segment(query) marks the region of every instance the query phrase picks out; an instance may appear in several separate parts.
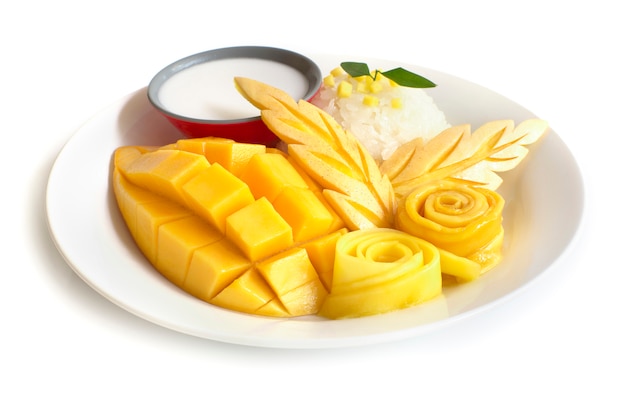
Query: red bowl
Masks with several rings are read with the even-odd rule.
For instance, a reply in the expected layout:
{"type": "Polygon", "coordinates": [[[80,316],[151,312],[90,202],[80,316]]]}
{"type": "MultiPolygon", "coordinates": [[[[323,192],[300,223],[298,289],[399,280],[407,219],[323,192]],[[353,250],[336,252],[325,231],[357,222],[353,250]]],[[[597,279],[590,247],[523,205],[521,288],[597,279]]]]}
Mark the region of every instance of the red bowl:
{"type": "MultiPolygon", "coordinates": [[[[303,99],[310,101],[319,90],[322,82],[322,76],[320,68],[311,59],[292,51],[272,47],[254,46],[240,46],[207,51],[192,55],[177,61],[164,68],[154,76],[148,87],[148,98],[150,102],[163,116],[187,138],[197,138],[213,136],[232,139],[241,142],[263,144],[269,146],[276,145],[277,137],[268,129],[259,116],[255,116],[232,119],[202,119],[173,112],[164,105],[160,97],[161,87],[173,76],[180,72],[196,65],[226,59],[247,58],[265,60],[284,64],[296,70],[303,76],[307,83],[306,92],[302,97],[294,97],[295,100],[303,99]]],[[[234,77],[241,74],[233,74],[234,77]]]]}

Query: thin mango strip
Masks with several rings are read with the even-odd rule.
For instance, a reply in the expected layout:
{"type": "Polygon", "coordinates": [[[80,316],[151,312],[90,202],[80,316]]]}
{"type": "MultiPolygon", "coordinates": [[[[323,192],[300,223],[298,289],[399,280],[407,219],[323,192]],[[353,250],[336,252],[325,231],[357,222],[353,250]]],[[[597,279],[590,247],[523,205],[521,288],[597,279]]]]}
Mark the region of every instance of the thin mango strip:
{"type": "Polygon", "coordinates": [[[412,306],[433,298],[441,294],[442,282],[439,251],[435,246],[421,239],[394,229],[382,228],[352,231],[341,236],[337,241],[331,291],[319,311],[319,315],[333,319],[367,316],[396,310],[412,306]]]}
{"type": "Polygon", "coordinates": [[[505,200],[496,192],[485,188],[473,187],[459,180],[449,179],[426,184],[415,189],[407,196],[399,207],[396,217],[396,225],[398,229],[430,242],[443,251],[448,252],[443,259],[452,264],[442,270],[450,270],[449,274],[455,276],[461,281],[469,281],[495,266],[501,258],[503,230],[502,225],[502,212],[505,200]],[[477,271],[471,264],[476,262],[481,268],[477,271]],[[462,258],[455,261],[453,255],[462,258]],[[464,262],[468,267],[463,267],[464,262]]]}

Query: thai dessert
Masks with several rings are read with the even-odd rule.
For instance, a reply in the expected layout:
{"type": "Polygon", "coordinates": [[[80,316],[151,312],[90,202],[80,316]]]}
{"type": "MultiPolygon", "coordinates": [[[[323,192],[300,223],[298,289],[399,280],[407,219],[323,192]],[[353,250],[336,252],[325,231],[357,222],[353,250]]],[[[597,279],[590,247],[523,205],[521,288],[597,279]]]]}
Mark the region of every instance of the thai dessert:
{"type": "MultiPolygon", "coordinates": [[[[544,121],[532,118],[517,125],[508,120],[490,122],[472,131],[469,125],[450,126],[431,100],[400,95],[397,101],[381,88],[382,96],[367,96],[380,87],[358,87],[358,83],[374,83],[381,80],[373,76],[370,81],[337,71],[332,75],[334,84],[348,82],[354,90],[369,91],[359,98],[361,107],[378,107],[382,116],[367,117],[370,127],[395,124],[384,113],[392,107],[406,107],[409,114],[415,114],[422,134],[409,133],[392,141],[384,139],[393,129],[377,129],[379,146],[354,127],[365,118],[361,109],[338,116],[328,108],[340,101],[341,89],[322,90],[324,104],[296,101],[284,91],[250,78],[236,77],[237,91],[259,110],[263,121],[284,144],[280,149],[215,137],[183,139],[161,147],[125,146],[115,150],[112,184],[118,206],[132,237],[144,255],[162,275],[188,293],[215,306],[248,314],[278,317],[313,315],[338,319],[380,314],[419,304],[440,296],[445,285],[475,280],[498,264],[505,232],[502,226],[504,200],[496,191],[502,181],[497,172],[513,169],[527,155],[528,146],[543,136],[548,127],[544,121]]],[[[382,79],[390,89],[397,89],[392,72],[382,79]]]]}

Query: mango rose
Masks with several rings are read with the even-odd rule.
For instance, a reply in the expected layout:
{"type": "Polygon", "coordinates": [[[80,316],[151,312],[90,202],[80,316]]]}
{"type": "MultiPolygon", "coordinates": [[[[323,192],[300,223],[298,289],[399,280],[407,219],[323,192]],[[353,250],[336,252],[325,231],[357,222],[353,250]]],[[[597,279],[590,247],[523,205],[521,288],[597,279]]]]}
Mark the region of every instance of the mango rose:
{"type": "MultiPolygon", "coordinates": [[[[398,229],[430,242],[442,250],[442,258],[447,252],[480,265],[480,275],[493,267],[500,261],[503,239],[502,214],[504,199],[494,191],[469,185],[459,180],[448,179],[423,185],[413,190],[399,206],[396,216],[396,225],[398,229]]],[[[456,279],[467,281],[476,278],[477,274],[464,275],[462,265],[456,279]]]]}
{"type": "Polygon", "coordinates": [[[335,250],[335,259],[331,291],[320,309],[319,315],[334,319],[372,315],[405,308],[433,298],[440,294],[442,289],[442,281],[439,252],[436,247],[426,241],[394,229],[376,228],[372,229],[351,231],[338,238],[335,250]]]}

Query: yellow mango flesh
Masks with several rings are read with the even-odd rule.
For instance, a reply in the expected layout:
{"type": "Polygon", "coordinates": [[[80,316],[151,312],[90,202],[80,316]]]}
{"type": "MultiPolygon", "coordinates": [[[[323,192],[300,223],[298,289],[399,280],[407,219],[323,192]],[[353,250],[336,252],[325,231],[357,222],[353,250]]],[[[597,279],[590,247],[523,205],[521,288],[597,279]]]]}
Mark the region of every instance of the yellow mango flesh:
{"type": "Polygon", "coordinates": [[[219,232],[197,216],[190,216],[173,221],[164,223],[159,226],[157,244],[157,254],[155,266],[160,272],[171,280],[176,285],[183,287],[194,251],[199,248],[221,239],[219,232]]]}
{"type": "MultiPolygon", "coordinates": [[[[114,156],[113,187],[119,208],[131,234],[140,249],[157,270],[173,283],[192,295],[215,305],[251,314],[285,317],[315,314],[326,296],[330,273],[326,264],[320,261],[325,257],[332,259],[333,246],[321,244],[324,238],[344,227],[340,218],[302,178],[282,153],[269,152],[270,157],[257,157],[259,148],[240,153],[238,162],[224,160],[228,152],[219,156],[220,162],[209,162],[205,154],[213,141],[204,140],[185,140],[160,148],[120,147],[114,156]],[[275,187],[263,189],[264,185],[252,182],[257,191],[257,199],[241,174],[245,172],[265,175],[275,187]],[[272,180],[267,164],[271,161],[281,165],[286,181],[272,180]],[[247,164],[254,160],[259,160],[253,169],[247,170],[247,164]],[[239,167],[239,176],[224,167],[239,167]],[[264,193],[273,197],[282,215],[264,193]]],[[[216,145],[232,147],[232,142],[217,140],[216,145]]]]}
{"type": "Polygon", "coordinates": [[[202,300],[209,301],[226,287],[241,274],[251,267],[252,263],[236,246],[227,240],[221,237],[221,239],[199,248],[194,251],[190,262],[185,281],[181,287],[186,291],[191,294],[202,300]]]}
{"type": "Polygon", "coordinates": [[[226,237],[235,243],[251,260],[256,261],[269,256],[293,245],[293,239],[290,226],[278,213],[264,196],[256,201],[229,216],[226,221],[226,237]]]}
{"type": "Polygon", "coordinates": [[[238,176],[253,155],[266,153],[266,146],[259,144],[240,143],[231,139],[211,137],[206,138],[190,139],[182,139],[176,142],[177,149],[194,153],[204,155],[210,163],[218,163],[232,173],[238,176]]]}
{"type": "Polygon", "coordinates": [[[191,179],[181,187],[188,206],[215,226],[223,233],[226,228],[226,220],[228,216],[254,202],[254,198],[248,186],[241,180],[220,165],[215,163],[191,179]]]}
{"type": "MultiPolygon", "coordinates": [[[[370,228],[381,215],[333,190],[324,189],[322,182],[335,181],[345,188],[365,187],[361,183],[347,180],[342,166],[335,167],[334,180],[309,177],[298,164],[299,156],[292,157],[278,150],[216,138],[205,138],[196,140],[183,140],[161,148],[139,147],[120,147],[114,156],[113,187],[120,211],[138,247],[159,272],[189,294],[214,305],[248,314],[284,317],[317,314],[334,319],[378,314],[410,306],[433,298],[441,293],[442,278],[452,277],[458,281],[469,281],[499,262],[502,242],[501,201],[494,198],[495,215],[480,218],[483,223],[477,228],[484,235],[471,237],[467,228],[454,238],[438,236],[438,242],[431,231],[421,239],[414,221],[418,197],[409,196],[399,208],[395,223],[404,232],[385,227],[370,228]],[[367,236],[365,243],[355,244],[357,232],[367,236]]],[[[444,197],[431,206],[458,206],[456,198],[444,197]]],[[[452,218],[445,227],[451,230],[461,228],[452,218]]]]}
{"type": "Polygon", "coordinates": [[[296,316],[305,315],[313,309],[317,309],[326,296],[327,292],[319,279],[318,275],[309,258],[305,249],[294,248],[259,263],[258,269],[274,291],[279,297],[283,305],[291,315],[296,316]]]}
{"type": "Polygon", "coordinates": [[[276,297],[274,292],[263,278],[259,272],[254,269],[250,269],[233,281],[231,285],[211,300],[211,303],[224,308],[237,311],[268,316],[283,317],[287,317],[291,316],[276,297]]]}
{"type": "Polygon", "coordinates": [[[294,240],[298,242],[307,241],[316,237],[327,234],[336,228],[335,218],[331,212],[320,200],[314,192],[309,189],[291,186],[287,186],[278,194],[272,203],[276,210],[291,227],[293,231],[294,240]]]}
{"type": "Polygon", "coordinates": [[[123,173],[126,178],[134,184],[165,197],[184,206],[185,201],[182,192],[182,185],[188,180],[204,169],[209,168],[209,162],[202,156],[177,150],[164,150],[143,153],[135,160],[128,167],[123,173]]]}
{"type": "Polygon", "coordinates": [[[267,153],[263,154],[258,154],[252,157],[244,169],[241,174],[241,178],[250,188],[253,194],[257,199],[263,196],[272,201],[286,186],[293,186],[306,189],[308,186],[297,171],[285,157],[278,153],[267,153]]]}
{"type": "Polygon", "coordinates": [[[302,244],[302,246],[307,252],[309,259],[315,268],[326,290],[330,292],[332,284],[332,278],[334,266],[335,252],[336,243],[340,236],[344,234],[348,231],[345,227],[332,233],[311,241],[302,244]]]}
{"type": "Polygon", "coordinates": [[[116,170],[113,177],[113,185],[119,207],[128,228],[138,247],[152,264],[156,264],[158,243],[157,242],[159,227],[163,224],[186,217],[192,216],[192,212],[158,195],[147,191],[132,184],[116,170]]]}
{"type": "Polygon", "coordinates": [[[334,319],[374,315],[404,308],[432,299],[441,294],[442,286],[439,252],[436,247],[425,241],[394,229],[379,228],[367,230],[353,231],[340,237],[337,242],[332,286],[331,291],[321,308],[319,314],[326,317],[334,319]]]}
{"type": "Polygon", "coordinates": [[[477,277],[491,268],[500,260],[503,234],[502,224],[503,198],[492,190],[470,186],[462,181],[452,180],[444,180],[420,186],[408,195],[399,207],[396,216],[396,225],[398,229],[431,242],[439,248],[461,258],[465,258],[467,263],[479,264],[478,273],[475,266],[467,269],[461,266],[452,267],[460,272],[459,281],[467,281],[477,277]]]}

